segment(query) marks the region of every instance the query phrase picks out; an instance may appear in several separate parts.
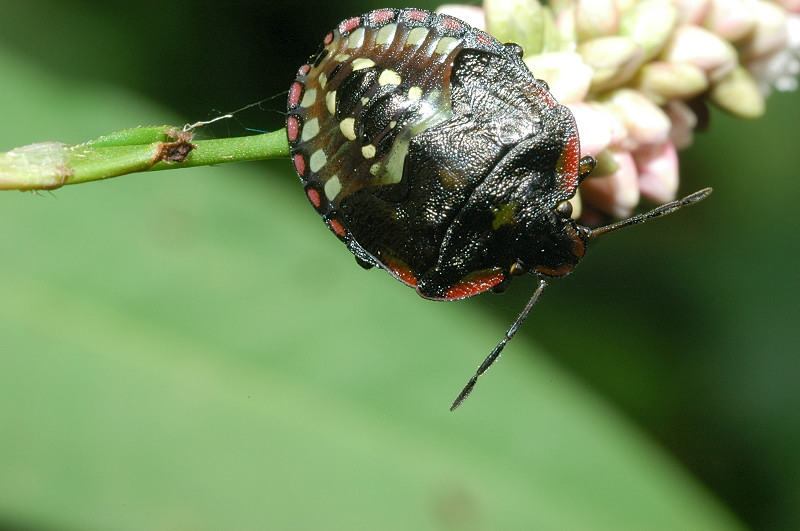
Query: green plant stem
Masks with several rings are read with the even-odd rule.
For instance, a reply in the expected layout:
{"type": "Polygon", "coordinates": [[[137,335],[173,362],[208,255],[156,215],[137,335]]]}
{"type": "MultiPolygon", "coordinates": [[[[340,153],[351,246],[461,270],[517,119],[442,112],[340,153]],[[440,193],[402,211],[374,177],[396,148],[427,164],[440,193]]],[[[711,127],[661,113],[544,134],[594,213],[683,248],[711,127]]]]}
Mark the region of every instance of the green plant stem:
{"type": "Polygon", "coordinates": [[[143,171],[159,170],[286,157],[290,154],[284,130],[249,136],[195,141],[192,134],[172,126],[159,126],[132,129],[113,133],[79,145],[71,146],[55,142],[38,143],[22,147],[0,154],[0,190],[51,190],[66,185],[100,180],[143,171]]]}
{"type": "Polygon", "coordinates": [[[159,162],[153,166],[151,170],[164,170],[176,167],[187,167],[209,165],[233,162],[249,161],[288,157],[289,151],[285,129],[274,132],[248,136],[205,140],[193,142],[197,147],[187,157],[187,161],[180,163],[159,162]]]}

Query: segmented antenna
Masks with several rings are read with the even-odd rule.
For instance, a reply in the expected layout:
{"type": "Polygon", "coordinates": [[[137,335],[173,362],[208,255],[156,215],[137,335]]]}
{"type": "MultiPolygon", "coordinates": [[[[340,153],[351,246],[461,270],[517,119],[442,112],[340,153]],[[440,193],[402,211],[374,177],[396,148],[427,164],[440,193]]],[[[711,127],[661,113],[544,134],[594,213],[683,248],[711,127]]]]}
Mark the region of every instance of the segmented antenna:
{"type": "Polygon", "coordinates": [[[506,333],[504,337],[481,364],[473,377],[468,382],[451,406],[450,411],[455,410],[469,395],[472,391],[479,377],[488,370],[491,365],[497,360],[508,341],[511,340],[522,323],[526,318],[539,298],[545,287],[546,283],[544,279],[540,277],[538,287],[520,314],[506,333]]]}

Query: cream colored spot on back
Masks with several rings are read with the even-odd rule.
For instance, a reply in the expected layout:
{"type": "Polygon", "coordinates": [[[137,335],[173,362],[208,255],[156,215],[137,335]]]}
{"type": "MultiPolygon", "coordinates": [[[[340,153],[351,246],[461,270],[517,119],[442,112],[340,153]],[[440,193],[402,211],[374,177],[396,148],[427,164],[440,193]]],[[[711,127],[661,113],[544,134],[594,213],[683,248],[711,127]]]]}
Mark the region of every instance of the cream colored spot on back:
{"type": "Polygon", "coordinates": [[[373,174],[379,178],[381,184],[393,184],[401,182],[404,169],[405,160],[408,150],[409,142],[401,136],[400,141],[395,143],[391,149],[385,163],[378,168],[379,174],[373,174]]]}
{"type": "Polygon", "coordinates": [[[319,130],[319,125],[318,120],[316,117],[310,120],[309,120],[303,125],[301,137],[301,141],[307,141],[313,138],[318,134],[319,130]]]}
{"type": "Polygon", "coordinates": [[[362,154],[365,158],[369,159],[374,157],[376,153],[376,147],[373,145],[369,144],[362,147],[362,154]]]}
{"type": "Polygon", "coordinates": [[[353,71],[369,68],[375,66],[375,63],[372,59],[360,57],[353,60],[351,64],[353,71]]]}
{"type": "Polygon", "coordinates": [[[418,86],[414,86],[409,89],[408,94],[408,99],[411,100],[418,100],[422,98],[423,92],[422,88],[418,86]]]}
{"type": "Polygon", "coordinates": [[[311,106],[315,103],[316,99],[317,93],[316,89],[311,89],[306,91],[301,101],[300,106],[307,108],[311,106]]]}
{"type": "Polygon", "coordinates": [[[348,140],[355,140],[356,136],[354,128],[354,118],[348,117],[340,122],[340,129],[344,135],[348,140]]]}
{"type": "Polygon", "coordinates": [[[373,164],[372,164],[369,171],[374,176],[376,176],[380,174],[382,168],[382,164],[380,163],[375,163],[373,164]]]}
{"type": "Polygon", "coordinates": [[[390,69],[386,69],[381,72],[378,79],[379,86],[394,85],[399,85],[402,80],[401,76],[397,72],[390,69]]]}
{"type": "Polygon", "coordinates": [[[309,166],[312,172],[318,172],[327,162],[327,157],[322,149],[319,149],[312,154],[309,161],[309,166]]]}
{"type": "Polygon", "coordinates": [[[351,33],[348,37],[347,49],[348,48],[352,49],[359,48],[363,43],[365,32],[365,30],[362,26],[351,33]]]}
{"type": "Polygon", "coordinates": [[[318,79],[320,87],[320,88],[325,89],[325,88],[327,84],[327,78],[326,74],[323,72],[319,75],[318,79]]]}
{"type": "Polygon", "coordinates": [[[447,54],[451,52],[454,48],[460,44],[460,42],[458,39],[451,37],[442,37],[439,41],[436,47],[435,52],[437,54],[447,54]]]}
{"type": "Polygon", "coordinates": [[[327,180],[324,186],[324,190],[325,194],[329,201],[333,201],[337,195],[338,195],[342,188],[340,181],[337,175],[334,175],[327,180]]]}
{"type": "Polygon", "coordinates": [[[380,46],[390,44],[394,38],[395,33],[397,28],[397,24],[388,24],[382,27],[381,27],[376,36],[376,44],[380,46]]]}
{"type": "Polygon", "coordinates": [[[326,93],[326,103],[328,111],[332,114],[334,114],[336,109],[336,91],[334,90],[326,93]]]}
{"type": "Polygon", "coordinates": [[[408,46],[418,46],[422,44],[428,35],[430,29],[423,27],[415,27],[408,33],[405,44],[408,46]]]}
{"type": "Polygon", "coordinates": [[[350,55],[348,54],[339,53],[332,59],[337,62],[343,62],[347,61],[350,57],[350,55]]]}

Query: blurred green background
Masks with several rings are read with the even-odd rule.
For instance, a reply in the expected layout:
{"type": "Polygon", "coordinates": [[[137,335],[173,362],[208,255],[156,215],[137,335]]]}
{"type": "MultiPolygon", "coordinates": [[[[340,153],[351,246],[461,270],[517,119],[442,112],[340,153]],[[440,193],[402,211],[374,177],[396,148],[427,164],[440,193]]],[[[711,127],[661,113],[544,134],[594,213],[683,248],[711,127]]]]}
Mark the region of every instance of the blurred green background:
{"type": "MultiPolygon", "coordinates": [[[[458,413],[447,412],[450,401],[531,295],[534,279],[517,279],[509,292],[451,304],[426,302],[384,273],[362,270],[311,209],[287,160],[131,176],[39,194],[0,193],[0,528],[55,529],[589,529],[730,529],[742,525],[763,529],[800,528],[800,395],[798,242],[794,208],[800,193],[800,95],[776,94],[764,119],[745,123],[714,112],[710,129],[682,154],[682,192],[713,185],[710,200],[669,218],[613,236],[593,248],[574,275],[552,283],[504,357],[458,413]]],[[[364,2],[303,5],[292,2],[107,2],[3,1],[0,6],[0,150],[47,139],[75,143],[127,127],[203,120],[275,94],[277,98],[214,127],[212,135],[281,128],[284,92],[297,69],[339,19],[382,5],[364,2]]]]}

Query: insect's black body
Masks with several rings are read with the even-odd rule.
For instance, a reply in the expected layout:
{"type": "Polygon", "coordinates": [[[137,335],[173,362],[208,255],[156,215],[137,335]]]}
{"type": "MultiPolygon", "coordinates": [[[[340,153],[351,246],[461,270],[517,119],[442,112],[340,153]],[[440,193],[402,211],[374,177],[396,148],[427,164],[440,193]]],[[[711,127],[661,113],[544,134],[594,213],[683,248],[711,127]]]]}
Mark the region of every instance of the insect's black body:
{"type": "Polygon", "coordinates": [[[381,266],[428,298],[457,299],[495,288],[509,281],[512,267],[557,277],[571,271],[584,252],[585,243],[573,220],[557,212],[558,205],[574,196],[579,176],[579,143],[574,119],[569,111],[554,100],[543,83],[535,79],[520,58],[521,48],[504,44],[454,18],[423,11],[383,9],[344,22],[326,38],[324,49],[301,69],[290,94],[288,128],[294,162],[314,206],[362,264],[381,266]]]}
{"type": "MultiPolygon", "coordinates": [[[[503,43],[455,18],[417,9],[381,9],[346,20],[324,38],[322,50],[301,67],[289,91],[287,133],[293,162],[311,204],[364,267],[379,266],[429,299],[453,300],[504,288],[513,275],[531,271],[540,277],[539,288],[505,337],[486,360],[452,407],[459,405],[522,322],[545,286],[542,277],[559,277],[571,272],[584,254],[588,240],[602,231],[579,226],[572,218],[569,200],[575,196],[579,182],[595,167],[592,157],[581,158],[577,127],[570,111],[556,102],[544,82],[535,79],[521,59],[521,47],[503,43]]],[[[607,231],[655,217],[706,196],[709,190],[602,230],[607,231]]]]}

